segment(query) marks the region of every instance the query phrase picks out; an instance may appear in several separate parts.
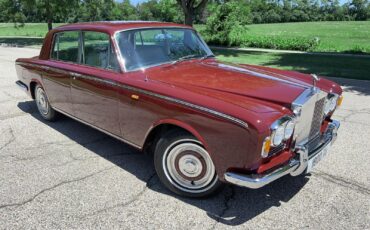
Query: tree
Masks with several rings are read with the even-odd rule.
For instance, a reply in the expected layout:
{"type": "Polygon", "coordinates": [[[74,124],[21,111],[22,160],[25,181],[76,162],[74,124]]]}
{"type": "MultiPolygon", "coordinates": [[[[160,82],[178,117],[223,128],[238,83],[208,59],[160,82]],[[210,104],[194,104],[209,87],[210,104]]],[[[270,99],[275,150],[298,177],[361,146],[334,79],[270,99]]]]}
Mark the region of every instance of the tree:
{"type": "Polygon", "coordinates": [[[368,0],[352,0],[352,1],[350,4],[350,12],[354,19],[357,20],[366,20],[367,18],[367,10],[368,0]]]}
{"type": "Polygon", "coordinates": [[[213,6],[213,9],[211,9],[213,12],[209,17],[207,21],[205,31],[207,35],[206,35],[205,39],[212,43],[219,44],[230,45],[231,40],[230,36],[235,28],[237,30],[251,22],[250,15],[250,10],[247,4],[242,0],[238,0],[236,1],[232,1],[217,5],[213,6]]]}
{"type": "Polygon", "coordinates": [[[118,20],[124,19],[125,20],[136,20],[139,18],[137,10],[137,8],[131,4],[130,0],[124,0],[120,3],[116,3],[116,11],[114,11],[116,15],[115,14],[115,19],[118,20]]]}
{"type": "Polygon", "coordinates": [[[185,16],[185,24],[191,26],[193,25],[194,17],[197,15],[201,15],[204,10],[208,2],[208,0],[177,0],[178,3],[182,9],[185,16]]]}
{"type": "Polygon", "coordinates": [[[23,12],[22,2],[19,0],[2,0],[0,3],[0,9],[2,13],[1,17],[3,21],[9,22],[13,22],[15,26],[15,27],[22,26],[23,26],[26,19],[26,18],[23,12]]]}
{"type": "Polygon", "coordinates": [[[179,11],[181,11],[181,9],[177,3],[176,0],[159,0],[157,5],[159,14],[158,16],[160,21],[182,23],[184,15],[183,14],[179,14],[179,11]]]}
{"type": "Polygon", "coordinates": [[[4,21],[8,21],[21,24],[25,22],[29,13],[32,12],[33,16],[39,19],[38,21],[45,20],[48,25],[48,29],[51,30],[52,28],[52,24],[56,18],[59,21],[67,21],[67,17],[74,8],[78,6],[79,0],[65,0],[61,1],[57,0],[4,0],[0,2],[2,6],[1,8],[5,6],[5,8],[2,12],[4,21]]]}
{"type": "Polygon", "coordinates": [[[144,2],[142,3],[137,6],[140,19],[143,20],[148,21],[152,21],[157,20],[157,16],[159,15],[157,4],[158,6],[158,4],[156,0],[150,0],[146,2],[144,2]]]}

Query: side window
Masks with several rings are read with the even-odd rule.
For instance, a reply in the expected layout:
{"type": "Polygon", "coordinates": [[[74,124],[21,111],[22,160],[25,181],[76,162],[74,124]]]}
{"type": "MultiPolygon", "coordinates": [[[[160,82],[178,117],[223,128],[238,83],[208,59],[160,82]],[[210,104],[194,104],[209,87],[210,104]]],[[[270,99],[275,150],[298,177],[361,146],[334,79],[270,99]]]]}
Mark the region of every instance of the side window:
{"type": "Polygon", "coordinates": [[[135,34],[135,42],[136,46],[141,45],[143,45],[143,42],[142,37],[140,32],[136,33],[135,34]]]}
{"type": "Polygon", "coordinates": [[[95,67],[117,71],[118,69],[118,64],[116,56],[112,48],[111,42],[108,34],[99,32],[93,32],[87,31],[83,33],[83,64],[95,67]]]}
{"type": "Polygon", "coordinates": [[[51,56],[52,59],[57,60],[77,63],[80,61],[78,60],[79,54],[79,32],[77,31],[66,31],[68,32],[63,32],[57,33],[54,37],[54,45],[53,50],[51,56]]]}
{"type": "Polygon", "coordinates": [[[162,30],[142,30],[144,31],[139,31],[139,32],[141,35],[143,42],[144,45],[156,45],[161,44],[164,40],[166,35],[162,34],[162,30]]]}

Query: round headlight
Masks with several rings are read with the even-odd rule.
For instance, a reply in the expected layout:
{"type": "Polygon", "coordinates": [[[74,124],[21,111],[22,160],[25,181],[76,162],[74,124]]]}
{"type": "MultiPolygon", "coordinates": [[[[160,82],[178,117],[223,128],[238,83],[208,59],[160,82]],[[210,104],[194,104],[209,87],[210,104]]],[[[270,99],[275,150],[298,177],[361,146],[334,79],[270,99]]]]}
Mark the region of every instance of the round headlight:
{"type": "Polygon", "coordinates": [[[293,120],[289,120],[291,121],[286,122],[285,128],[284,139],[287,140],[291,137],[294,131],[295,123],[293,120]]]}
{"type": "Polygon", "coordinates": [[[275,146],[277,146],[282,143],[283,139],[284,139],[285,129],[285,124],[278,126],[276,130],[274,131],[272,140],[272,144],[275,146]]]}

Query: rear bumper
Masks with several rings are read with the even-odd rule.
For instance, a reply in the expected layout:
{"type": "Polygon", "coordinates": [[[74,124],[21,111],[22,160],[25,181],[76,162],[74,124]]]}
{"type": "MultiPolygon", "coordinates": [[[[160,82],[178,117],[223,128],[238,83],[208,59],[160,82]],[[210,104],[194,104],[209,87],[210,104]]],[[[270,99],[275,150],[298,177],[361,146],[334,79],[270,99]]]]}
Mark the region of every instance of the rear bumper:
{"type": "Polygon", "coordinates": [[[26,92],[28,92],[28,86],[21,81],[19,81],[19,80],[15,82],[18,87],[22,90],[26,92]]]}
{"type": "Polygon", "coordinates": [[[307,169],[309,159],[315,157],[323,149],[327,146],[335,142],[337,135],[337,131],[340,126],[340,122],[333,120],[328,126],[327,130],[323,136],[321,141],[318,145],[313,151],[309,152],[307,146],[296,146],[295,151],[298,157],[290,160],[290,162],[286,165],[277,169],[272,172],[266,174],[262,174],[248,175],[237,173],[232,172],[228,172],[224,174],[225,180],[230,183],[244,187],[255,189],[262,187],[290,173],[293,176],[297,176],[303,173],[307,169]]]}

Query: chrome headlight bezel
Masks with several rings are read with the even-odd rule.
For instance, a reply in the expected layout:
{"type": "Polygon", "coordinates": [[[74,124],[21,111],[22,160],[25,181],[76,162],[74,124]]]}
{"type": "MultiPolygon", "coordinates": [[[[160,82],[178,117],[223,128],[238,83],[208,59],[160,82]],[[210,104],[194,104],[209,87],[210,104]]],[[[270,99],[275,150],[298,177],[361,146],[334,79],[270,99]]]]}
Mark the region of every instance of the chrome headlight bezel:
{"type": "Polygon", "coordinates": [[[293,135],[295,127],[296,123],[295,125],[295,121],[296,120],[292,119],[288,121],[287,121],[285,126],[284,139],[285,140],[286,140],[290,139],[293,135]]]}
{"type": "Polygon", "coordinates": [[[288,116],[284,116],[276,121],[271,125],[271,146],[275,147],[279,145],[285,141],[291,138],[294,132],[295,124],[295,119],[292,117],[288,116]],[[287,130],[287,126],[288,124],[289,126],[288,128],[291,130],[287,130]]]}
{"type": "Polygon", "coordinates": [[[329,93],[325,101],[324,110],[324,115],[327,116],[336,109],[338,100],[339,99],[339,95],[331,93],[329,93]]]}

